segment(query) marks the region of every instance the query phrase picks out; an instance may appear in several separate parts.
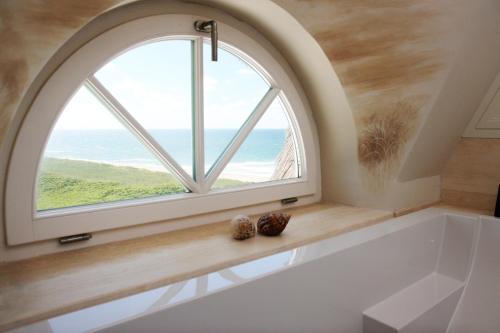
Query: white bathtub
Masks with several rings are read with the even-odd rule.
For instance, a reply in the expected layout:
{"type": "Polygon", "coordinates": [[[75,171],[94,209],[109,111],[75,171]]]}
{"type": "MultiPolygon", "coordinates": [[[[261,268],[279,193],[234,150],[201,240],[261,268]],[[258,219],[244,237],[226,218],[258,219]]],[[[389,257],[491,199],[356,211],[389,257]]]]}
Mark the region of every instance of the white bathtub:
{"type": "Polygon", "coordinates": [[[14,330],[13,332],[140,332],[253,332],[363,332],[368,333],[391,332],[500,332],[500,220],[468,214],[459,215],[442,209],[432,208],[319,242],[178,283],[53,318],[14,330]]]}

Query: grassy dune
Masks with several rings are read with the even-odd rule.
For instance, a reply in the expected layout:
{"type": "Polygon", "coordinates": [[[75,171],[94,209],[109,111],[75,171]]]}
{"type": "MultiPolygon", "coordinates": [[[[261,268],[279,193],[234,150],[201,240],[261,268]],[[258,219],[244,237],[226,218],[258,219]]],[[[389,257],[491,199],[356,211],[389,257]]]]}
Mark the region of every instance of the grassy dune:
{"type": "MultiPolygon", "coordinates": [[[[43,161],[38,186],[37,210],[42,210],[115,201],[132,199],[186,192],[185,188],[170,174],[131,167],[124,167],[107,164],[63,159],[45,158],[43,161]]],[[[245,183],[234,180],[222,179],[217,182],[229,186],[233,186],[245,183]]]]}

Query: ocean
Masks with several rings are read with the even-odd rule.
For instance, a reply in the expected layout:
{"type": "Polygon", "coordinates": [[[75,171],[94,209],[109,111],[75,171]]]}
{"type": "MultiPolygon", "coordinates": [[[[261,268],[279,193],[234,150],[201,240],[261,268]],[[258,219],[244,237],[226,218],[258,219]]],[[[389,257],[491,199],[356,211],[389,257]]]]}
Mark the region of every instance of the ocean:
{"type": "MultiPolygon", "coordinates": [[[[127,130],[112,129],[110,130],[54,130],[46,147],[44,157],[81,160],[125,166],[129,166],[153,170],[165,170],[160,162],[127,130]]],[[[255,180],[267,178],[273,173],[276,159],[284,146],[285,141],[286,129],[254,129],[228,165],[226,172],[232,175],[246,176],[255,180]]],[[[164,129],[162,130],[151,130],[150,133],[169,154],[190,174],[192,173],[192,164],[193,154],[191,129],[164,129]]],[[[205,169],[208,170],[223,151],[235,134],[237,130],[227,129],[207,129],[205,133],[205,169]]]]}

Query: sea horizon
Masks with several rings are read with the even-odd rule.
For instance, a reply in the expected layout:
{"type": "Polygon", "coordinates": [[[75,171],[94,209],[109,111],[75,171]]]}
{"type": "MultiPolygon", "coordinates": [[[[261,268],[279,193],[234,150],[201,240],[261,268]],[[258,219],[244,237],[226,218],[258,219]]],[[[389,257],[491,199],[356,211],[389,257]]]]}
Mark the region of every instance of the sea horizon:
{"type": "MultiPolygon", "coordinates": [[[[44,157],[82,161],[132,167],[153,171],[166,172],[165,168],[131,133],[124,129],[88,129],[82,130],[62,129],[54,130],[46,147],[44,157]]],[[[249,181],[259,181],[266,180],[274,171],[276,159],[283,147],[287,129],[254,129],[224,170],[224,176],[249,181]]],[[[190,129],[156,129],[149,132],[188,174],[192,175],[192,133],[190,129]]],[[[206,129],[205,134],[205,172],[207,172],[232,139],[237,130],[231,129],[206,129]]]]}

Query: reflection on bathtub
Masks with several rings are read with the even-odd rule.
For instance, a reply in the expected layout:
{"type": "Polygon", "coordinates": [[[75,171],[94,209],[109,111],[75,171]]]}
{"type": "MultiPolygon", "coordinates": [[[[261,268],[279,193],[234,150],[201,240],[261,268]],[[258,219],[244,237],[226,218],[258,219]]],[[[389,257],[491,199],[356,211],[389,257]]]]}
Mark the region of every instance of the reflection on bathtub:
{"type": "MultiPolygon", "coordinates": [[[[299,248],[280,253],[194,278],[123,298],[52,318],[46,321],[51,330],[43,333],[88,332],[149,313],[155,312],[173,305],[200,297],[280,270],[297,262],[299,248]]],[[[39,333],[39,322],[36,329],[39,333]]],[[[26,333],[28,328],[24,327],[26,333]]]]}

